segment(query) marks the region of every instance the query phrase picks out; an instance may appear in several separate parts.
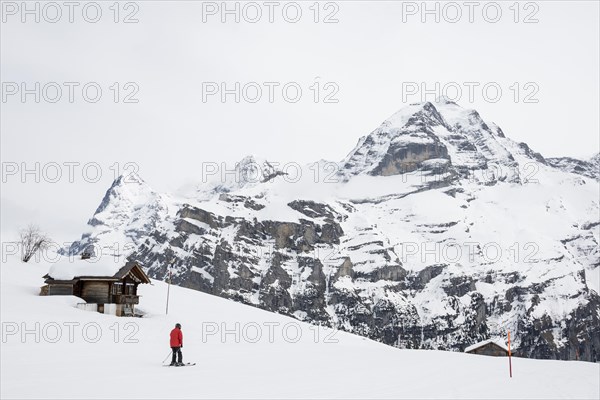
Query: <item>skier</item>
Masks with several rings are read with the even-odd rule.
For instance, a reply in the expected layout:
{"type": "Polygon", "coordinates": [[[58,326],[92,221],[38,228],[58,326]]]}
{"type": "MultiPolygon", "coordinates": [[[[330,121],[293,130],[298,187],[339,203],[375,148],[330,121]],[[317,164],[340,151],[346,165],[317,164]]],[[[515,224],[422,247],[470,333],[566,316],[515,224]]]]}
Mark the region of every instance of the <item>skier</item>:
{"type": "Polygon", "coordinates": [[[177,323],[174,328],[170,333],[170,346],[172,350],[172,360],[170,366],[183,366],[181,349],[183,346],[183,335],[181,329],[181,324],[177,323]],[[177,356],[177,361],[175,360],[177,356]]]}

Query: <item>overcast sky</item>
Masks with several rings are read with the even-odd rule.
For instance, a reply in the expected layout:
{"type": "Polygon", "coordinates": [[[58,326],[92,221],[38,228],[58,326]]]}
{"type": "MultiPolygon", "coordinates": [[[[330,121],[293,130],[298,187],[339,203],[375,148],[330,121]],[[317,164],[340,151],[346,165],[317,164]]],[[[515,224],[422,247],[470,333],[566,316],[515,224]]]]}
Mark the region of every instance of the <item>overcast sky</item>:
{"type": "MultiPolygon", "coordinates": [[[[514,140],[525,142],[545,156],[571,156],[586,159],[599,150],[599,2],[554,1],[479,3],[470,9],[462,3],[427,3],[432,13],[424,14],[421,2],[363,1],[343,2],[277,2],[273,5],[228,2],[229,10],[239,9],[239,23],[234,14],[222,14],[222,2],[152,1],[120,3],[118,15],[112,1],[98,3],[103,15],[96,17],[96,6],[81,1],[72,11],[72,24],[67,6],[38,4],[39,15],[24,13],[20,2],[2,2],[1,53],[1,82],[2,234],[5,242],[19,226],[36,221],[57,240],[77,240],[118,170],[122,173],[126,163],[134,163],[141,177],[158,190],[171,192],[186,182],[200,179],[202,162],[235,162],[250,153],[276,161],[310,162],[320,159],[341,160],[362,137],[406,104],[435,98],[443,89],[462,106],[477,109],[485,120],[494,121],[514,140]],[[23,175],[23,167],[33,170],[39,161],[39,184],[34,174],[23,175]],[[94,182],[94,162],[101,166],[102,176],[94,182]],[[62,178],[55,181],[55,164],[61,165],[62,178]],[[75,162],[73,180],[69,183],[69,163],[75,162]],[[230,91],[222,101],[221,84],[230,91]],[[236,81],[239,85],[240,102],[236,102],[236,81]],[[98,86],[103,94],[94,102],[98,86]]],[[[35,11],[35,2],[27,3],[35,11]]]]}

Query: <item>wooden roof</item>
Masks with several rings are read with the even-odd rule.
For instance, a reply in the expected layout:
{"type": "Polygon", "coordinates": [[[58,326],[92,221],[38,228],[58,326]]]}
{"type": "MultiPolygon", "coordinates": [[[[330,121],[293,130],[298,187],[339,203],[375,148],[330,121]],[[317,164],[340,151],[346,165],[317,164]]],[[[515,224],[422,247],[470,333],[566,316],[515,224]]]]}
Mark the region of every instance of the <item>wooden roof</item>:
{"type": "Polygon", "coordinates": [[[150,279],[141,267],[141,265],[136,261],[128,261],[125,265],[118,270],[113,276],[76,276],[69,280],[55,280],[48,274],[44,275],[45,281],[47,283],[54,283],[71,284],[80,280],[99,281],[118,281],[124,279],[127,275],[133,280],[139,283],[151,283],[150,279]]]}
{"type": "Polygon", "coordinates": [[[140,265],[140,264],[135,261],[128,261],[126,265],[119,270],[112,278],[122,279],[128,275],[135,280],[141,283],[151,283],[150,279],[143,270],[140,265]]]}
{"type": "Polygon", "coordinates": [[[508,349],[501,338],[493,338],[492,339],[488,339],[474,344],[468,347],[463,351],[468,352],[470,352],[482,347],[490,345],[497,347],[507,352],[508,352],[508,349]]]}

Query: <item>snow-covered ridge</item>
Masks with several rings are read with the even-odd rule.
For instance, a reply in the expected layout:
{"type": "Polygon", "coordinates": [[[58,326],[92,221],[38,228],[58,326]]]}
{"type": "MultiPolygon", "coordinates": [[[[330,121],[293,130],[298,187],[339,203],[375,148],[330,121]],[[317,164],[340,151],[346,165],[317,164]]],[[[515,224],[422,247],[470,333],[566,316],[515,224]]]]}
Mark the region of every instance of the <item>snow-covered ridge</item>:
{"type": "Polygon", "coordinates": [[[588,160],[581,160],[568,157],[550,158],[546,159],[549,164],[566,172],[578,174],[597,180],[600,179],[600,152],[588,160]]]}

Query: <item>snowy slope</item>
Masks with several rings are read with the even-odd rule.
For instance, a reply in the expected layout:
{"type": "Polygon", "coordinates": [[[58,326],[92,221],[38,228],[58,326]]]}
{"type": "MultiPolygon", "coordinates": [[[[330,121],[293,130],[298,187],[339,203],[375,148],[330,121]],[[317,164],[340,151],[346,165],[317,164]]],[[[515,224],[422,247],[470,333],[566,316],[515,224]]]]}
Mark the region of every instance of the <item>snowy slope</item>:
{"type": "Polygon", "coordinates": [[[140,286],[142,297],[140,308],[147,313],[144,318],[119,318],[76,309],[74,305],[79,299],[68,296],[37,297],[47,265],[23,264],[16,261],[1,265],[1,313],[3,330],[0,389],[1,398],[360,398],[561,398],[594,399],[600,396],[600,365],[586,362],[547,361],[513,358],[513,379],[508,378],[507,359],[438,351],[401,350],[339,331],[327,340],[332,330],[320,328],[319,340],[314,340],[314,327],[288,317],[268,312],[189,289],[171,287],[170,313],[164,316],[165,284],[156,280],[150,285],[140,286]],[[197,366],[186,368],[162,368],[160,363],[168,353],[168,333],[176,321],[182,323],[184,335],[184,360],[199,362],[197,366]],[[231,333],[223,340],[217,335],[202,337],[208,326],[224,326],[234,329],[236,323],[246,328],[246,338],[237,343],[231,333]],[[24,336],[8,333],[13,327],[34,329],[36,323],[40,324],[39,344],[32,332],[24,336]],[[300,340],[294,343],[284,340],[283,327],[288,324],[289,339],[301,331],[300,340]],[[252,326],[263,326],[263,336],[254,344],[247,340],[257,338],[252,326]],[[273,326],[273,342],[270,342],[266,323],[273,326]],[[69,339],[68,323],[73,327],[72,344],[69,339]],[[102,333],[96,342],[96,328],[102,333]],[[84,337],[83,326],[88,327],[84,337]]]}
{"type": "Polygon", "coordinates": [[[411,104],[385,120],[378,128],[362,139],[341,163],[322,161],[293,168],[246,156],[232,173],[214,175],[215,181],[195,185],[176,195],[158,194],[138,177],[130,184],[124,177],[114,182],[89,224],[89,230],[67,252],[113,253],[115,247],[142,262],[151,276],[163,280],[169,263],[174,259],[174,283],[308,321],[325,324],[402,348],[463,350],[471,344],[512,331],[521,352],[535,358],[600,360],[600,226],[599,181],[587,172],[550,163],[526,144],[511,140],[495,123],[485,121],[477,111],[463,108],[445,98],[435,102],[411,104]]]}

